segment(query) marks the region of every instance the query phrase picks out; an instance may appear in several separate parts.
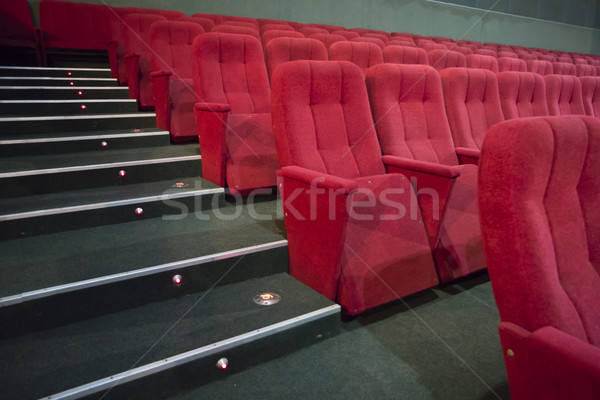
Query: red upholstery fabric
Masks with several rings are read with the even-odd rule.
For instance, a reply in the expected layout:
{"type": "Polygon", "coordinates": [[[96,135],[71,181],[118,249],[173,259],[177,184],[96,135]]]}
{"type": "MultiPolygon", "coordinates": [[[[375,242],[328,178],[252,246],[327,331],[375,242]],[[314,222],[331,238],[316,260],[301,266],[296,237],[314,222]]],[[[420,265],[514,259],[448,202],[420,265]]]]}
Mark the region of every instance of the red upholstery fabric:
{"type": "Polygon", "coordinates": [[[600,119],[600,77],[595,77],[585,76],[580,78],[582,89],[582,96],[584,107],[585,112],[587,115],[594,116],[600,119]]]}
{"type": "Polygon", "coordinates": [[[553,62],[557,62],[556,56],[548,54],[539,56],[538,57],[539,60],[547,61],[552,63],[553,62]]]}
{"type": "Polygon", "coordinates": [[[447,46],[443,44],[432,42],[434,41],[418,39],[416,42],[418,47],[422,48],[427,52],[434,50],[447,50],[447,46]]]}
{"type": "Polygon", "coordinates": [[[576,65],[579,64],[587,65],[588,64],[587,60],[583,58],[573,57],[572,59],[572,63],[576,65]]]}
{"type": "Polygon", "coordinates": [[[499,58],[503,57],[512,58],[518,58],[518,55],[515,53],[511,51],[498,51],[497,53],[497,57],[499,58]]]}
{"type": "Polygon", "coordinates": [[[518,58],[519,58],[526,61],[535,60],[539,59],[535,55],[525,51],[517,51],[518,58]]]}
{"type": "Polygon", "coordinates": [[[348,30],[359,33],[362,36],[368,33],[378,34],[383,35],[389,38],[391,38],[391,34],[385,31],[369,29],[357,28],[353,28],[348,30]]]}
{"type": "Polygon", "coordinates": [[[497,58],[497,52],[494,50],[481,48],[474,51],[474,54],[484,55],[491,56],[497,58]]]}
{"type": "Polygon", "coordinates": [[[327,50],[322,42],[315,39],[303,38],[275,38],[269,42],[265,48],[269,75],[271,77],[276,67],[283,63],[298,60],[319,60],[326,61],[328,58],[327,50]]]}
{"type": "Polygon", "coordinates": [[[576,70],[575,65],[571,63],[557,62],[556,63],[552,63],[553,69],[554,74],[567,75],[576,75],[576,70]]]}
{"type": "Polygon", "coordinates": [[[480,238],[476,195],[477,167],[473,165],[459,165],[445,111],[440,76],[430,66],[418,65],[380,64],[369,69],[367,75],[367,86],[379,141],[384,155],[393,155],[409,160],[402,173],[407,176],[418,190],[418,197],[440,280],[445,282],[483,268],[485,264],[480,238]],[[432,201],[432,191],[437,195],[437,204],[432,201]]]}
{"type": "Polygon", "coordinates": [[[389,36],[383,35],[384,34],[372,33],[366,33],[362,35],[362,37],[379,39],[380,40],[385,43],[389,41],[389,36]]]}
{"type": "Polygon", "coordinates": [[[249,35],[254,37],[260,40],[261,39],[260,34],[257,29],[250,27],[244,26],[226,25],[222,24],[217,26],[213,29],[213,32],[225,33],[236,34],[249,35]]]}
{"type": "Polygon", "coordinates": [[[301,60],[283,64],[273,74],[273,125],[278,151],[283,167],[280,173],[280,190],[282,195],[290,258],[290,274],[341,305],[347,314],[357,314],[365,310],[435,285],[437,280],[426,235],[416,206],[417,218],[408,218],[397,211],[403,206],[408,211],[412,190],[407,178],[399,174],[386,174],[371,115],[363,76],[359,68],[348,62],[312,61],[301,60]],[[356,209],[371,197],[373,206],[356,209]],[[396,207],[391,207],[384,197],[394,202],[396,207]]]}
{"type": "Polygon", "coordinates": [[[4,1],[0,2],[0,46],[5,47],[27,47],[37,49],[38,45],[38,37],[33,25],[31,14],[27,0],[13,0],[9,1],[4,1]]]}
{"type": "Polygon", "coordinates": [[[155,22],[165,20],[165,18],[159,15],[147,14],[128,14],[123,21],[128,28],[125,37],[125,59],[130,98],[137,99],[141,109],[152,109],[154,106],[154,102],[150,79],[151,65],[153,55],[150,45],[150,27],[155,22]]]}
{"type": "Polygon", "coordinates": [[[309,37],[315,34],[320,33],[325,34],[329,34],[329,31],[325,29],[308,26],[305,26],[297,30],[301,33],[306,37],[309,37]]]}
{"type": "Polygon", "coordinates": [[[353,38],[361,36],[360,35],[360,34],[356,32],[344,30],[337,30],[330,33],[343,36],[349,40],[353,38]]]}
{"type": "Polygon", "coordinates": [[[273,24],[280,25],[280,24],[292,26],[288,21],[279,20],[273,19],[269,19],[257,18],[257,21],[261,27],[267,24],[273,24]]]}
{"type": "Polygon", "coordinates": [[[40,25],[43,36],[42,45],[46,48],[60,48],[106,50],[108,41],[107,18],[108,6],[102,5],[52,0],[41,0],[40,5],[40,25]]]}
{"type": "Polygon", "coordinates": [[[596,76],[596,69],[595,67],[588,64],[577,64],[575,65],[576,71],[576,76],[596,76]]]}
{"type": "Polygon", "coordinates": [[[192,44],[195,37],[205,32],[201,25],[193,22],[187,22],[181,19],[176,21],[159,21],[152,24],[150,30],[150,44],[153,51],[151,80],[156,112],[157,126],[161,129],[170,130],[172,142],[197,141],[197,130],[194,118],[193,109],[196,99],[193,87],[192,54],[192,44]]]}
{"type": "Polygon", "coordinates": [[[467,55],[473,54],[474,52],[470,47],[462,46],[454,44],[455,45],[449,46],[449,50],[456,51],[461,53],[466,56],[467,55]]]}
{"type": "Polygon", "coordinates": [[[445,50],[433,50],[428,52],[429,64],[438,71],[446,68],[459,67],[466,67],[466,60],[464,54],[455,51],[445,50]]]}
{"type": "Polygon", "coordinates": [[[269,30],[271,31],[267,31],[262,34],[262,41],[264,46],[266,46],[272,39],[277,38],[283,37],[298,38],[305,38],[305,37],[302,33],[294,31],[289,31],[269,30]]]}
{"type": "Polygon", "coordinates": [[[566,55],[561,55],[556,57],[556,62],[567,63],[573,63],[573,61],[570,56],[566,55]]]}
{"type": "Polygon", "coordinates": [[[330,60],[337,61],[348,61],[353,63],[359,67],[365,75],[367,69],[371,66],[378,64],[383,63],[383,55],[380,47],[373,43],[346,41],[332,43],[328,51],[330,60]]]}
{"type": "Polygon", "coordinates": [[[383,51],[384,62],[388,63],[407,64],[421,64],[428,65],[429,61],[428,56],[424,49],[416,47],[396,46],[386,46],[383,51]]]}
{"type": "Polygon", "coordinates": [[[215,26],[221,24],[223,21],[223,16],[221,15],[202,13],[197,13],[192,15],[192,17],[205,18],[212,20],[214,22],[215,26]]]}
{"type": "Polygon", "coordinates": [[[259,30],[256,24],[251,22],[234,20],[224,20],[220,25],[238,26],[242,27],[246,27],[259,31],[259,30]]]}
{"type": "Polygon", "coordinates": [[[559,115],[581,115],[585,114],[582,98],[581,83],[577,77],[570,75],[559,75],[554,74],[543,76],[546,86],[547,104],[550,115],[556,116],[559,115]]]}
{"type": "Polygon", "coordinates": [[[542,75],[553,74],[553,69],[552,65],[549,61],[541,60],[531,60],[526,62],[528,71],[542,75]]]}
{"type": "Polygon", "coordinates": [[[195,109],[201,151],[203,160],[202,171],[203,177],[221,186],[227,185],[234,192],[241,192],[262,187],[274,186],[276,182],[275,172],[279,167],[272,131],[270,111],[270,89],[261,45],[253,36],[212,32],[197,36],[193,44],[194,86],[199,99],[195,109]]]}
{"type": "Polygon", "coordinates": [[[510,71],[527,72],[527,65],[525,61],[517,58],[505,57],[499,57],[497,61],[498,61],[498,66],[499,72],[510,71]]]}
{"type": "Polygon", "coordinates": [[[394,38],[385,43],[385,47],[392,46],[400,46],[417,47],[413,40],[405,39],[404,38],[396,39],[394,38]]]}
{"type": "Polygon", "coordinates": [[[206,18],[190,17],[185,16],[187,17],[182,17],[177,19],[176,21],[191,22],[201,25],[205,33],[206,32],[210,32],[215,26],[214,22],[210,19],[206,18]]]}
{"type": "Polygon", "coordinates": [[[295,31],[295,29],[289,25],[287,24],[263,24],[260,29],[261,35],[270,30],[289,31],[295,31]]]}
{"type": "Polygon", "coordinates": [[[464,68],[451,68],[440,71],[443,85],[444,97],[448,120],[456,147],[466,148],[476,150],[481,149],[487,129],[494,124],[504,120],[501,107],[496,75],[489,70],[464,68]]]}
{"type": "Polygon", "coordinates": [[[600,173],[600,121],[591,117],[564,116],[560,117],[541,117],[507,121],[490,129],[482,150],[479,178],[479,201],[482,231],[489,273],[501,319],[500,332],[512,399],[596,399],[600,388],[600,310],[597,306],[600,302],[600,225],[599,211],[600,173]]]}
{"type": "Polygon", "coordinates": [[[318,24],[312,23],[307,25],[308,26],[323,29],[325,29],[328,33],[332,33],[332,32],[341,30],[345,29],[345,28],[341,26],[337,26],[324,24],[318,24]]]}
{"type": "Polygon", "coordinates": [[[477,54],[466,55],[465,59],[466,63],[466,67],[471,68],[486,69],[498,74],[498,65],[496,57],[477,54]]]}
{"type": "Polygon", "coordinates": [[[340,41],[344,41],[348,40],[344,37],[340,35],[329,34],[325,34],[319,33],[320,34],[315,34],[310,36],[311,39],[315,39],[318,40],[324,44],[326,48],[330,48],[328,47],[333,43],[340,41]]]}
{"type": "Polygon", "coordinates": [[[251,23],[257,30],[260,28],[260,24],[258,22],[255,18],[247,17],[235,16],[223,15],[223,22],[228,21],[236,21],[240,22],[251,23]]]}
{"type": "Polygon", "coordinates": [[[382,49],[385,47],[385,43],[381,40],[376,38],[368,37],[364,37],[363,36],[359,37],[350,39],[350,41],[355,42],[361,42],[372,43],[376,45],[382,49]]]}
{"type": "Polygon", "coordinates": [[[511,119],[538,116],[547,116],[549,114],[546,102],[546,94],[545,83],[542,77],[538,74],[531,72],[502,72],[497,75],[501,105],[505,120],[511,119]]]}

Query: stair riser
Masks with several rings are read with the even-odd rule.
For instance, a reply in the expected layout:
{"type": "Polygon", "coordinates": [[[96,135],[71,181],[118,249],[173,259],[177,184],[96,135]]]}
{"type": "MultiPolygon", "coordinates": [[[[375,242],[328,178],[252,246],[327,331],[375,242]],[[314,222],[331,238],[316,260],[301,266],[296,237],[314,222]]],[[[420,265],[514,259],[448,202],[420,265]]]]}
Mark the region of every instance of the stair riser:
{"type": "Polygon", "coordinates": [[[36,89],[32,88],[16,89],[4,89],[0,88],[0,99],[7,100],[24,100],[39,99],[44,100],[59,99],[129,99],[129,94],[127,87],[119,88],[102,89],[98,88],[88,89],[78,89],[74,88],[62,89],[36,89]]]}
{"type": "Polygon", "coordinates": [[[108,52],[104,50],[80,50],[60,49],[46,49],[47,66],[52,67],[79,68],[106,68],[109,64],[108,52]]]}
{"type": "Polygon", "coordinates": [[[0,145],[0,157],[22,156],[33,155],[55,154],[75,152],[93,151],[104,150],[108,152],[111,150],[129,149],[169,145],[169,135],[140,136],[133,133],[128,137],[111,138],[103,138],[54,142],[49,142],[18,144],[6,144],[0,145]],[[105,142],[106,146],[101,145],[105,142]]]}
{"type": "Polygon", "coordinates": [[[150,117],[122,117],[115,115],[114,117],[108,118],[76,119],[43,120],[25,121],[0,121],[0,132],[12,136],[18,135],[18,133],[37,134],[52,132],[97,131],[116,129],[135,129],[156,128],[156,121],[154,116],[150,117]]]}
{"type": "Polygon", "coordinates": [[[108,80],[98,80],[86,78],[75,78],[71,79],[55,78],[50,79],[36,78],[27,78],[11,77],[10,79],[0,78],[0,86],[45,86],[68,87],[72,87],[76,89],[79,87],[85,87],[96,86],[109,87],[118,86],[118,82],[111,78],[108,80]]]}
{"type": "Polygon", "coordinates": [[[201,160],[194,160],[165,162],[157,164],[146,164],[122,167],[118,166],[91,170],[67,172],[16,177],[9,177],[0,179],[0,197],[7,198],[38,194],[53,193],[68,190],[73,190],[97,187],[108,187],[112,186],[175,179],[184,176],[201,176],[201,160]],[[122,169],[127,174],[122,178],[119,173],[122,169]]]}
{"type": "MultiPolygon", "coordinates": [[[[210,215],[211,209],[224,206],[225,200],[225,195],[220,193],[199,196],[159,200],[82,211],[75,211],[45,216],[33,217],[4,221],[0,221],[0,240],[9,240],[65,231],[138,221],[144,219],[161,217],[169,219],[197,218],[200,224],[202,215],[210,215]],[[141,215],[136,212],[137,208],[142,208],[141,215]]],[[[165,186],[165,192],[173,193],[173,189],[165,186]]]]}
{"type": "Polygon", "coordinates": [[[54,103],[0,103],[0,115],[4,117],[17,116],[44,116],[67,115],[88,115],[101,113],[105,114],[128,113],[134,113],[138,111],[138,107],[136,101],[118,102],[87,102],[83,99],[75,103],[64,103],[59,100],[54,103]]]}
{"type": "Polygon", "coordinates": [[[67,69],[30,69],[14,68],[16,69],[8,68],[10,69],[0,67],[0,76],[12,76],[35,77],[41,77],[82,78],[112,78],[110,71],[67,69]]]}
{"type": "MultiPolygon", "coordinates": [[[[105,400],[114,400],[130,398],[168,398],[181,396],[190,390],[197,389],[214,381],[226,379],[230,376],[266,362],[285,356],[308,346],[316,344],[341,333],[340,314],[332,314],[307,323],[248,343],[244,343],[229,349],[211,354],[183,365],[160,372],[141,379],[123,384],[116,384],[109,390],[103,390],[94,395],[82,397],[83,400],[97,399],[101,397],[105,400]],[[224,357],[230,361],[226,370],[219,370],[216,366],[217,361],[224,357]]],[[[272,371],[273,375],[277,375],[278,371],[272,371]]]]}
{"type": "Polygon", "coordinates": [[[11,337],[64,325],[85,318],[90,318],[142,305],[151,302],[161,301],[208,289],[216,283],[221,286],[258,277],[287,272],[288,260],[287,246],[209,262],[185,268],[168,271],[65,293],[0,308],[0,339],[11,337]],[[183,283],[179,286],[174,285],[172,279],[175,274],[183,276],[183,283]],[[237,265],[221,280],[224,274],[233,264],[237,265]]]}

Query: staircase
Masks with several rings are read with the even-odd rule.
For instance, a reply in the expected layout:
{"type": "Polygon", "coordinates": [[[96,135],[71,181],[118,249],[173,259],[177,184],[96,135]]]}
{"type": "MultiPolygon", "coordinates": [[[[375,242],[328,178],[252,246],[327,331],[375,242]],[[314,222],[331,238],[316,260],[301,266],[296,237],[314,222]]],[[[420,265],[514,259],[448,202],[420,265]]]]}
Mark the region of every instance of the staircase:
{"type": "Polygon", "coordinates": [[[107,68],[72,68],[0,67],[0,374],[0,391],[2,399],[161,398],[182,387],[192,388],[334,335],[339,325],[339,306],[289,277],[285,229],[277,196],[272,193],[245,199],[230,197],[223,189],[201,178],[201,156],[198,144],[170,145],[168,132],[156,129],[154,113],[138,112],[136,101],[128,99],[128,88],[118,86],[107,68]],[[277,293],[282,300],[269,306],[273,300],[257,294],[277,293]],[[215,367],[221,358],[228,358],[227,369],[215,367]]]}

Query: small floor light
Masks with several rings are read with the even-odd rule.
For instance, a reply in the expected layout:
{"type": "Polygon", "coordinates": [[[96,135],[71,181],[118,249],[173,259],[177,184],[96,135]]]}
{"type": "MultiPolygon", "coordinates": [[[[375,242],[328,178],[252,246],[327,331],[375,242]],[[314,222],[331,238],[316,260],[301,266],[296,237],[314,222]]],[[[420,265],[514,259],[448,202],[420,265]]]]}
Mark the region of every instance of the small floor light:
{"type": "Polygon", "coordinates": [[[223,358],[219,359],[216,365],[218,369],[224,370],[228,368],[228,359],[226,358],[223,358]]]}
{"type": "Polygon", "coordinates": [[[177,274],[173,276],[172,279],[173,284],[175,284],[177,286],[181,285],[182,281],[182,276],[178,274],[177,274]]]}

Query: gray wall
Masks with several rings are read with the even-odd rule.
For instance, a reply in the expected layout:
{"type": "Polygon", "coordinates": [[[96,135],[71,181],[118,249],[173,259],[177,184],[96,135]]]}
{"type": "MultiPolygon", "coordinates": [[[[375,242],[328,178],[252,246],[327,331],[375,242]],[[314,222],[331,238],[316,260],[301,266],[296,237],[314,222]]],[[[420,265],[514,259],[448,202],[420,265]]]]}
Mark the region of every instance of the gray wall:
{"type": "MultiPolygon", "coordinates": [[[[424,35],[450,37],[456,39],[474,40],[585,53],[600,54],[600,31],[596,29],[496,12],[490,12],[475,8],[424,0],[304,0],[294,1],[272,0],[223,0],[217,1],[195,0],[74,0],[78,2],[105,4],[121,7],[130,6],[179,10],[189,15],[199,12],[288,20],[310,23],[320,23],[344,26],[348,28],[356,27],[414,33],[424,35]]],[[[29,0],[35,11],[40,0],[29,0]]],[[[538,0],[542,7],[544,1],[538,0]]]]}

